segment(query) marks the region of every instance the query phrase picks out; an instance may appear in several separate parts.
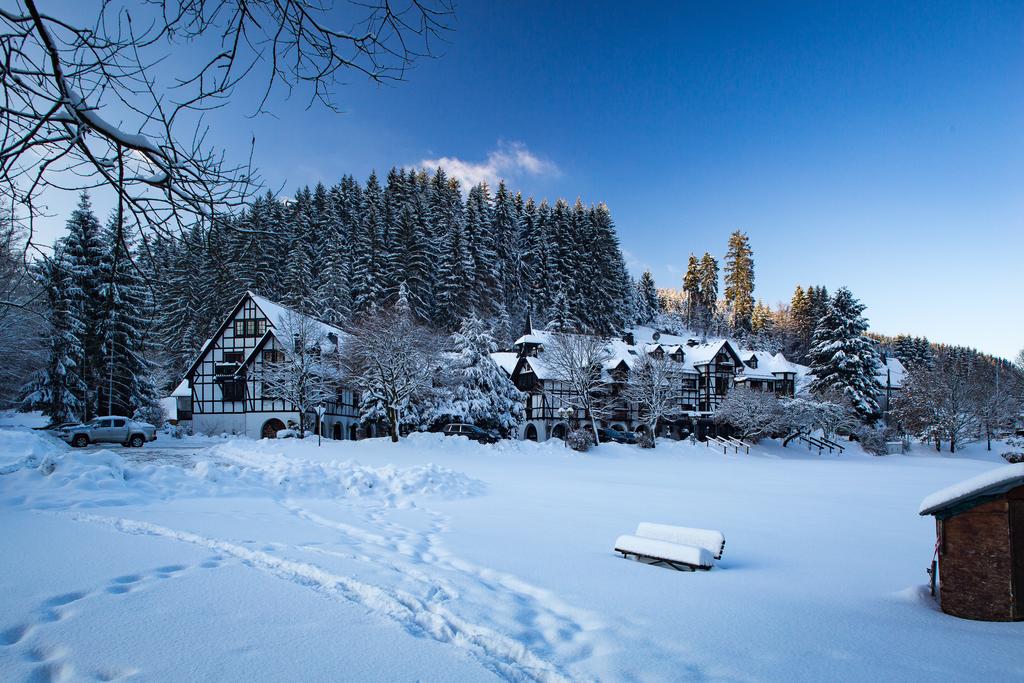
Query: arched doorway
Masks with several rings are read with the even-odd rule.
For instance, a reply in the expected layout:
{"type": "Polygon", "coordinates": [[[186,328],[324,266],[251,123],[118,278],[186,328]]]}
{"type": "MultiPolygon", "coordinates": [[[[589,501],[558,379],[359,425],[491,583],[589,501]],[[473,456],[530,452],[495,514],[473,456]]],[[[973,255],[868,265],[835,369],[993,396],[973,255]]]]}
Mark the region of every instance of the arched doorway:
{"type": "Polygon", "coordinates": [[[551,434],[552,437],[564,440],[566,436],[567,428],[565,423],[557,423],[553,428],[551,434]]]}
{"type": "Polygon", "coordinates": [[[524,439],[532,441],[538,441],[538,435],[536,426],[533,424],[527,424],[524,434],[524,439]]]}
{"type": "Polygon", "coordinates": [[[285,429],[285,424],[280,419],[272,418],[266,421],[262,427],[261,432],[261,437],[271,439],[276,438],[277,432],[281,430],[285,429]]]}
{"type": "Polygon", "coordinates": [[[357,440],[357,427],[354,423],[348,427],[349,435],[349,440],[353,440],[353,441],[357,440]]]}
{"type": "Polygon", "coordinates": [[[335,440],[342,440],[342,429],[340,423],[335,423],[333,427],[333,434],[332,438],[335,440]]]}

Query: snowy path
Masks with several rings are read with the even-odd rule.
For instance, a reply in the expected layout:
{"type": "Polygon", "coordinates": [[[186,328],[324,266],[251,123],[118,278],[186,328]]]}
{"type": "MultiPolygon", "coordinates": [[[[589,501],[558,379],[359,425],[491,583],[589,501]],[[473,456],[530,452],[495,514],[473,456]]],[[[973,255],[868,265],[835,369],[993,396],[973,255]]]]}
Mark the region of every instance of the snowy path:
{"type": "MultiPolygon", "coordinates": [[[[463,570],[479,581],[491,574],[496,582],[482,585],[491,598],[486,607],[496,614],[505,614],[504,603],[514,603],[514,613],[528,632],[512,638],[485,624],[475,623],[459,616],[445,605],[452,599],[466,605],[468,598],[464,591],[472,585],[466,582],[459,588],[422,572],[405,572],[408,568],[386,557],[394,553],[423,560],[423,555],[417,555],[415,535],[392,524],[387,525],[395,541],[363,532],[355,532],[354,527],[332,522],[286,503],[289,509],[303,519],[344,532],[349,538],[362,537],[352,548],[364,559],[404,573],[415,582],[420,590],[415,593],[403,588],[378,586],[331,572],[316,564],[288,559],[264,550],[254,550],[243,545],[149,523],[122,518],[77,514],[73,517],[80,521],[107,524],[124,533],[159,536],[203,547],[221,553],[209,561],[211,565],[226,556],[235,558],[254,568],[302,585],[331,597],[358,603],[373,612],[397,622],[412,634],[428,637],[466,649],[495,673],[513,681],[557,681],[568,680],[558,667],[535,654],[528,645],[536,643],[553,652],[564,641],[573,641],[584,628],[562,612],[571,612],[555,600],[555,609],[543,605],[538,599],[543,593],[531,587],[517,584],[516,579],[468,565],[463,570]]],[[[437,541],[428,540],[433,533],[418,538],[429,546],[437,541]]],[[[576,646],[581,657],[589,654],[589,649],[576,646]]],[[[453,568],[460,562],[451,558],[445,561],[453,568]]],[[[187,568],[179,565],[175,572],[187,568]]]]}

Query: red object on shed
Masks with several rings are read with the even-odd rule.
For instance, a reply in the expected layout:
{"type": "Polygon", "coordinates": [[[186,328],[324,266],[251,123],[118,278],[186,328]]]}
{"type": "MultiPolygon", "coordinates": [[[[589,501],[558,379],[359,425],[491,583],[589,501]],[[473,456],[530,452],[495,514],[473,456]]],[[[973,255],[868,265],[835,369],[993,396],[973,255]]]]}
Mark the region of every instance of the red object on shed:
{"type": "Polygon", "coordinates": [[[939,564],[939,602],[944,613],[963,618],[988,621],[1024,621],[1024,463],[998,468],[933,494],[921,502],[920,515],[935,515],[939,564]]]}

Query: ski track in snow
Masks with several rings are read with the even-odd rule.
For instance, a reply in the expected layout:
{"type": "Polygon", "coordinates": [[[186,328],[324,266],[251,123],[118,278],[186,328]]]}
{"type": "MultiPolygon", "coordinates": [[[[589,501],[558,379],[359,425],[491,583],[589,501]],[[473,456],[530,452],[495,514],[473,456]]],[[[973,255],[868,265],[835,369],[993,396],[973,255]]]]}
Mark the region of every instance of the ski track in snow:
{"type": "Polygon", "coordinates": [[[225,558],[216,554],[197,565],[167,565],[140,572],[113,577],[101,586],[52,596],[42,601],[26,619],[0,631],[0,652],[10,650],[33,666],[27,679],[28,683],[62,683],[66,681],[120,681],[129,679],[140,672],[129,666],[112,665],[94,669],[75,664],[73,647],[59,642],[48,634],[52,625],[73,618],[102,602],[117,599],[130,593],[147,590],[165,580],[181,578],[198,569],[212,569],[220,566],[225,558]]]}
{"type": "MultiPolygon", "coordinates": [[[[444,603],[455,593],[463,601],[465,592],[450,585],[446,588],[421,571],[407,575],[429,588],[425,595],[416,595],[406,589],[373,585],[351,577],[332,573],[315,564],[283,558],[263,550],[255,550],[236,543],[131,519],[83,514],[72,514],[76,520],[107,525],[124,533],[164,537],[208,548],[220,554],[237,558],[247,565],[335,598],[352,602],[396,622],[413,635],[426,637],[464,649],[491,671],[510,681],[569,681],[570,676],[519,641],[488,625],[476,623],[458,615],[444,603]]],[[[543,591],[521,584],[518,590],[506,588],[505,600],[519,603],[518,615],[523,615],[539,629],[534,635],[546,647],[555,647],[558,639],[570,640],[584,629],[583,625],[560,613],[570,611],[553,598],[554,609],[542,605],[530,594],[543,595],[543,591]]],[[[350,527],[350,537],[362,536],[357,547],[375,561],[387,562],[381,555],[388,542],[382,537],[350,527]]],[[[502,597],[495,586],[516,582],[515,578],[477,567],[476,576],[488,586],[494,597],[502,597]]],[[[395,547],[403,547],[406,557],[415,557],[414,544],[398,540],[395,547]]],[[[294,508],[296,514],[315,522],[316,516],[300,508],[294,508]]],[[[347,525],[320,518],[326,526],[340,530],[347,525]]],[[[586,656],[590,650],[585,646],[575,648],[580,656],[586,656]]],[[[472,576],[471,564],[465,570],[472,576]]],[[[404,573],[407,567],[395,567],[404,573]]]]}

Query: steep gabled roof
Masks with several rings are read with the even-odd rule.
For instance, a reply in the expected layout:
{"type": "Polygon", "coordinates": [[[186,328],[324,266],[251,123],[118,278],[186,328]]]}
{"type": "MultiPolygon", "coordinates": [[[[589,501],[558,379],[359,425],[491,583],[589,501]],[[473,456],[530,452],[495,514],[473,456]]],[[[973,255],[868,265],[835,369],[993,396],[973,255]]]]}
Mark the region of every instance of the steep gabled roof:
{"type": "MultiPolygon", "coordinates": [[[[268,320],[269,328],[277,327],[281,320],[290,314],[311,322],[318,326],[325,335],[332,335],[341,340],[346,334],[340,329],[265,298],[251,291],[247,291],[239,300],[226,316],[215,334],[202,347],[195,360],[185,373],[185,378],[191,378],[214,341],[222,336],[231,322],[242,308],[247,299],[251,299],[256,306],[268,320]]],[[[260,349],[265,344],[266,334],[256,346],[260,349]]],[[[250,353],[250,358],[240,367],[244,367],[254,355],[250,353]]]]}

